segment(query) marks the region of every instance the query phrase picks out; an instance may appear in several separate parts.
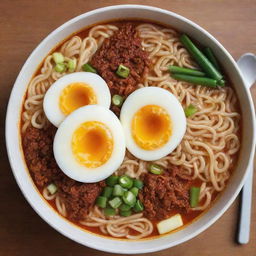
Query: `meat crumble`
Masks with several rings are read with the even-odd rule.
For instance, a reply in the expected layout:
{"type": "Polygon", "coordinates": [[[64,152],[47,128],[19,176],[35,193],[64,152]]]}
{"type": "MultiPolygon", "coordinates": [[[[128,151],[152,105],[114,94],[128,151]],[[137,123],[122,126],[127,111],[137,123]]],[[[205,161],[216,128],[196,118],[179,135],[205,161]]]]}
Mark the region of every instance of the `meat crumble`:
{"type": "Polygon", "coordinates": [[[144,184],[143,190],[139,195],[140,200],[143,202],[145,208],[144,213],[149,219],[153,219],[160,220],[170,217],[173,213],[173,211],[178,211],[181,213],[186,213],[190,210],[189,199],[189,188],[191,184],[191,178],[186,175],[182,174],[182,170],[175,166],[171,166],[168,171],[165,171],[162,175],[157,175],[149,173],[145,174],[143,178],[144,184]]]}
{"type": "Polygon", "coordinates": [[[145,74],[147,73],[149,65],[148,53],[142,49],[141,40],[138,36],[136,30],[135,25],[130,23],[124,23],[114,35],[104,41],[101,47],[94,55],[91,61],[92,66],[96,68],[99,74],[107,83],[110,89],[112,94],[118,94],[122,96],[127,96],[136,89],[138,85],[142,80],[145,74]],[[130,69],[130,75],[126,78],[122,78],[117,75],[116,72],[120,64],[124,65],[130,69]]]}
{"type": "Polygon", "coordinates": [[[78,182],[68,177],[61,171],[56,162],[53,153],[53,141],[56,130],[55,126],[51,126],[46,129],[38,129],[31,127],[28,128],[25,133],[23,139],[23,144],[25,159],[33,179],[40,188],[43,188],[53,182],[58,188],[58,194],[65,202],[66,209],[69,217],[72,220],[78,221],[83,219],[88,213],[89,209],[93,206],[96,199],[100,194],[105,185],[105,181],[87,184],[78,182]]]}

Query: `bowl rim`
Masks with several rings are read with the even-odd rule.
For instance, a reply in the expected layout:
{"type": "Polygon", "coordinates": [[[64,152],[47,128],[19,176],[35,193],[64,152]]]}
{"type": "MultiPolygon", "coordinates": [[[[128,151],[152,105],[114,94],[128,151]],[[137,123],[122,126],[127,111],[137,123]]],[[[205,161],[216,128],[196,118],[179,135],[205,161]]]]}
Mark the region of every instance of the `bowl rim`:
{"type": "MultiPolygon", "coordinates": [[[[12,135],[8,132],[10,127],[11,119],[11,112],[14,99],[14,93],[21,76],[24,71],[27,67],[28,62],[32,59],[35,52],[37,52],[40,47],[55,34],[72,24],[87,16],[99,14],[103,12],[115,9],[121,10],[124,9],[136,9],[147,10],[166,14],[184,22],[193,27],[201,33],[206,35],[211,41],[221,49],[232,64],[239,78],[241,79],[250,108],[252,116],[251,125],[255,132],[255,116],[253,102],[249,90],[244,81],[240,71],[235,61],[229,53],[217,40],[217,39],[204,29],[192,21],[180,15],[173,12],[156,7],[151,6],[127,4],[128,5],[113,5],[92,10],[75,17],[69,20],[54,30],[49,34],[39,43],[26,60],[13,86],[10,96],[7,109],[5,133],[7,152],[13,174],[18,185],[24,196],[31,206],[43,220],[63,235],[81,244],[95,249],[107,252],[118,253],[124,254],[124,251],[120,249],[104,247],[100,248],[96,245],[76,239],[66,232],[62,230],[60,225],[51,220],[46,218],[46,216],[38,210],[34,202],[25,191],[15,170],[15,161],[12,157],[12,151],[10,148],[11,139],[12,135]]],[[[162,250],[182,243],[198,235],[212,225],[216,220],[220,218],[233,202],[240,191],[248,175],[248,170],[246,170],[243,177],[235,191],[235,193],[229,198],[227,203],[216,215],[211,218],[209,222],[201,226],[198,230],[171,244],[165,243],[157,247],[151,248],[138,249],[130,247],[129,251],[126,251],[125,254],[132,254],[153,252],[162,250]]],[[[255,133],[254,131],[251,144],[249,160],[246,169],[253,162],[255,139],[255,133]]],[[[128,245],[131,244],[129,241],[128,245]]]]}

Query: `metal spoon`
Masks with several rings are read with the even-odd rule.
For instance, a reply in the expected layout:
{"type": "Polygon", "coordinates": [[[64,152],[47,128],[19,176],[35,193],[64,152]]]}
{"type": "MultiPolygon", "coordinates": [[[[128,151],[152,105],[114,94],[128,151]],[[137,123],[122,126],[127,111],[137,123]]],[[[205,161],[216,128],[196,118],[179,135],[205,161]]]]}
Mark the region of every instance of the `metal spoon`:
{"type": "MultiPolygon", "coordinates": [[[[253,175],[253,163],[252,163],[248,166],[249,172],[249,174],[246,180],[243,188],[242,191],[241,200],[242,198],[241,205],[241,210],[239,228],[238,238],[238,242],[241,244],[245,244],[249,242],[250,234],[250,230],[251,208],[252,195],[253,175]]],[[[238,65],[242,73],[243,77],[244,80],[247,87],[250,88],[256,80],[256,56],[251,53],[247,53],[240,57],[240,58],[237,62],[238,65]]]]}

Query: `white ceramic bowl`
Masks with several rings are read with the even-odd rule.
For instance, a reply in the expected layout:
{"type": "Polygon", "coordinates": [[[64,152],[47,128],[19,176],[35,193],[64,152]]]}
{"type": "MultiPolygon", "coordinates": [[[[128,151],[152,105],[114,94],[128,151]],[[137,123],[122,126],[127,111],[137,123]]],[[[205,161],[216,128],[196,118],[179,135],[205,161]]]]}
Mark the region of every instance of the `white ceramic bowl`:
{"type": "Polygon", "coordinates": [[[252,100],[249,91],[246,87],[236,63],[231,56],[219,42],[211,35],[199,26],[187,19],[181,16],[171,12],[153,7],[137,5],[119,5],[98,9],[81,15],[65,23],[54,31],[42,41],[29,57],[23,67],[16,81],[11,94],[9,102],[6,120],[6,141],[9,158],[15,178],[19,186],[27,200],[37,213],[48,223],[54,228],[67,237],[81,244],[100,250],[117,253],[133,254],[151,252],[174,246],[190,239],[202,232],[212,224],[224,213],[234,200],[238,194],[245,180],[247,167],[251,163],[254,153],[255,138],[254,111],[252,100]],[[176,29],[192,36],[203,44],[212,48],[233,83],[241,104],[242,118],[242,129],[243,131],[241,151],[237,167],[221,197],[214,204],[209,211],[196,221],[180,231],[155,239],[136,241],[125,241],[109,239],[88,233],[77,227],[58,215],[42,198],[39,194],[30,177],[25,164],[21,148],[19,128],[20,113],[23,99],[28,84],[38,65],[51,50],[60,42],[71,34],[88,25],[111,19],[138,18],[149,19],[170,25],[176,29]]]}

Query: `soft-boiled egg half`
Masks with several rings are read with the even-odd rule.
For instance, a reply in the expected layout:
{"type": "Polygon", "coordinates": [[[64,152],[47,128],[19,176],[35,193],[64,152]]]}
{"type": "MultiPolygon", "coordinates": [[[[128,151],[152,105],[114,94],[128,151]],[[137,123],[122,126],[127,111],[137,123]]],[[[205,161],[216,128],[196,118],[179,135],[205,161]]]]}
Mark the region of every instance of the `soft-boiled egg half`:
{"type": "Polygon", "coordinates": [[[186,119],[183,108],[175,96],[168,91],[158,87],[144,87],[130,94],[124,103],[121,110],[120,118],[126,138],[126,145],[129,151],[135,156],[140,159],[148,161],[153,161],[161,158],[167,155],[173,151],[181,141],[186,131],[186,119]]]}
{"type": "Polygon", "coordinates": [[[98,75],[93,73],[87,72],[78,72],[66,75],[57,80],[48,90],[44,98],[43,105],[44,111],[49,121],[54,125],[58,127],[63,120],[71,113],[75,110],[83,106],[88,105],[97,104],[109,108],[111,101],[111,97],[109,89],[105,81],[98,75]]]}
{"type": "Polygon", "coordinates": [[[125,138],[121,124],[119,120],[112,111],[99,105],[87,105],[89,106],[82,107],[71,113],[60,125],[55,135],[53,147],[54,155],[57,163],[60,168],[66,175],[75,180],[88,183],[97,182],[106,178],[119,168],[124,158],[125,154],[125,138]]]}

